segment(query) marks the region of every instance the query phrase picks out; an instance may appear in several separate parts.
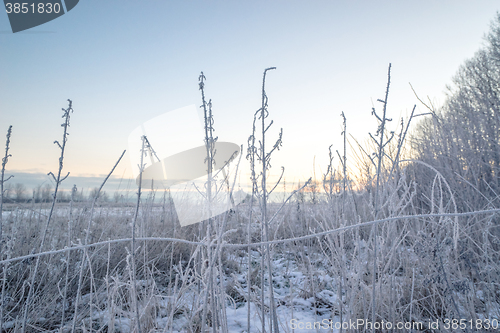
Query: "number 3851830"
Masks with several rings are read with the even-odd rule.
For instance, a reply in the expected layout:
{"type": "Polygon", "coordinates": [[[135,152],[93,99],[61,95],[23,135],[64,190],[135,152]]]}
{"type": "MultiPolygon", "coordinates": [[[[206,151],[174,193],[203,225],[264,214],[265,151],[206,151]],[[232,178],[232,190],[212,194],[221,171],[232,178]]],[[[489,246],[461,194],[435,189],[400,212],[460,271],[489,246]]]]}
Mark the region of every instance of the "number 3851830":
{"type": "Polygon", "coordinates": [[[33,13],[43,14],[46,13],[48,14],[53,13],[59,13],[61,10],[61,5],[58,3],[39,3],[35,5],[34,3],[28,4],[30,3],[6,3],[6,10],[8,14],[15,13],[15,14],[22,13],[20,14],[33,13]]]}

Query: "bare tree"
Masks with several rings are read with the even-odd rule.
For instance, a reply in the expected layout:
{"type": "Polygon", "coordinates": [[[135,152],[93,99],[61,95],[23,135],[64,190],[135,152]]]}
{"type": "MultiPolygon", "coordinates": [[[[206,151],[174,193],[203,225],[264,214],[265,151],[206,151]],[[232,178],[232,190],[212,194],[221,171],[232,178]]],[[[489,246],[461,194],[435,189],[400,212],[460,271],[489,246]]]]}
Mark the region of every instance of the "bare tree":
{"type": "MultiPolygon", "coordinates": [[[[467,209],[482,208],[487,205],[500,204],[498,195],[500,188],[500,33],[500,12],[492,22],[490,33],[486,37],[486,46],[478,51],[475,56],[468,60],[461,66],[453,79],[453,84],[448,87],[448,96],[443,106],[437,110],[430,104],[425,104],[430,110],[434,117],[421,122],[413,138],[413,147],[416,154],[419,159],[437,168],[446,178],[450,180],[460,202],[459,206],[467,209]]],[[[422,175],[418,178],[429,178],[422,175]]]]}
{"type": "Polygon", "coordinates": [[[21,202],[26,199],[26,186],[22,183],[16,183],[14,186],[14,193],[15,201],[17,202],[21,202]]]}
{"type": "Polygon", "coordinates": [[[48,202],[51,198],[51,194],[53,190],[51,185],[47,183],[41,188],[40,196],[40,200],[43,202],[48,202]]]}

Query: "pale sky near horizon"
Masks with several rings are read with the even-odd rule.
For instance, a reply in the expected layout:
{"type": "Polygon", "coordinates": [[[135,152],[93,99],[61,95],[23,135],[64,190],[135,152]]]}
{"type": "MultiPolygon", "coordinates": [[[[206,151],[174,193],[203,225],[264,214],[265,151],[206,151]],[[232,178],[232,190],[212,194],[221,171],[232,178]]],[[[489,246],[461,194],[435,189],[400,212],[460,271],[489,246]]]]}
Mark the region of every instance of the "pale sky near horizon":
{"type": "MultiPolygon", "coordinates": [[[[376,130],[377,122],[371,115],[372,102],[384,97],[388,64],[393,63],[388,111],[395,127],[401,115],[406,117],[417,102],[408,83],[423,97],[427,96],[438,105],[445,99],[445,89],[460,65],[483,45],[483,37],[500,6],[497,1],[234,1],[81,0],[73,10],[57,19],[24,32],[12,34],[6,14],[0,14],[0,144],[3,148],[8,125],[13,126],[8,174],[56,172],[59,151],[53,142],[61,139],[62,108],[66,108],[68,97],[74,101],[64,167],[74,177],[106,175],[127,145],[128,136],[134,128],[161,114],[190,105],[202,105],[197,81],[201,70],[207,78],[206,95],[213,100],[216,134],[220,140],[246,145],[251,129],[253,113],[260,107],[262,74],[265,67],[277,66],[276,70],[268,73],[267,83],[270,117],[275,123],[269,141],[283,128],[283,146],[272,162],[275,174],[279,174],[281,165],[285,166],[287,182],[312,177],[314,162],[317,176],[326,170],[329,146],[342,150],[341,111],[347,115],[348,132],[362,142],[376,130]]],[[[126,157],[115,172],[116,177],[132,176],[130,161],[126,157]]],[[[69,179],[66,187],[71,187],[74,181],[69,179]]]]}

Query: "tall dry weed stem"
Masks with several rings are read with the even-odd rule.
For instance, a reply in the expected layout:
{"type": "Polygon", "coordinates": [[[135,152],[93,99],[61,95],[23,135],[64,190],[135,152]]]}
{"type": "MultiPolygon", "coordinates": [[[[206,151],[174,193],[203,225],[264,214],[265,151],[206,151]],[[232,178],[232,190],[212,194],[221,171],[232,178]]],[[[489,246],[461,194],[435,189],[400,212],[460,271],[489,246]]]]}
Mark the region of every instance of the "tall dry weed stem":
{"type": "MultiPolygon", "coordinates": [[[[0,260],[4,258],[3,223],[3,214],[4,192],[5,194],[4,186],[5,182],[6,182],[13,177],[12,175],[6,178],[5,177],[5,171],[8,160],[11,154],[9,154],[11,133],[12,133],[12,126],[9,126],[6,137],[5,151],[5,155],[2,159],[2,166],[0,178],[0,260]]],[[[5,297],[8,264],[2,264],[2,284],[0,304],[0,332],[4,331],[3,330],[4,315],[5,297]]],[[[7,253],[6,259],[10,259],[10,253],[7,253]]]]}
{"type": "MultiPolygon", "coordinates": [[[[64,122],[61,126],[63,129],[62,145],[58,140],[54,141],[60,150],[59,165],[56,177],[51,171],[47,174],[51,176],[55,183],[55,188],[54,190],[52,204],[47,218],[38,252],[42,252],[43,251],[54,209],[57,199],[57,195],[60,184],[69,176],[69,172],[63,177],[61,177],[63,166],[64,156],[67,140],[68,132],[68,128],[70,125],[70,115],[73,111],[72,105],[72,101],[68,100],[68,105],[67,109],[62,109],[64,122]]],[[[27,318],[30,306],[31,306],[35,285],[35,281],[37,277],[40,261],[40,257],[37,257],[34,269],[31,278],[28,294],[24,308],[24,311],[22,327],[22,332],[25,333],[27,326],[27,318]]]]}

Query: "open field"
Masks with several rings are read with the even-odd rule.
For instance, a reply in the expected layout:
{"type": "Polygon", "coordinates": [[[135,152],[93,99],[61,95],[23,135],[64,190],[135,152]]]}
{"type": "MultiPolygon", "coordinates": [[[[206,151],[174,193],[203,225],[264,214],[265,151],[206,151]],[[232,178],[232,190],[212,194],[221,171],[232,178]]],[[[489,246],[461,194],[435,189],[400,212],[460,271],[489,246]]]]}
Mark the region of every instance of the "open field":
{"type": "MultiPolygon", "coordinates": [[[[28,311],[29,331],[70,331],[75,317],[77,331],[127,332],[133,330],[136,317],[131,304],[138,301],[143,331],[198,332],[207,289],[206,237],[200,237],[201,225],[179,227],[172,204],[151,204],[151,196],[142,203],[137,223],[136,280],[130,278],[130,229],[135,207],[98,203],[92,212],[90,203],[60,204],[54,212],[45,254],[40,257],[40,266],[36,278],[33,304],[27,308],[28,282],[36,260],[33,256],[3,264],[6,270],[4,330],[18,331],[24,311],[28,311]],[[88,229],[90,235],[86,243],[95,245],[81,247],[88,229]],[[75,307],[76,293],[80,294],[79,304],[75,307]],[[71,251],[49,251],[74,247],[71,251]],[[132,283],[137,285],[135,300],[132,283]]],[[[474,322],[489,318],[498,318],[500,289],[497,283],[500,275],[498,217],[492,211],[471,216],[441,216],[405,217],[379,223],[377,239],[376,314],[379,321],[402,323],[465,318],[474,322]]],[[[374,242],[370,225],[345,228],[373,218],[368,195],[351,194],[313,203],[295,198],[284,206],[270,225],[273,240],[288,240],[271,246],[273,286],[280,331],[308,332],[304,325],[331,319],[333,323],[361,319],[370,320],[374,242]],[[293,317],[303,323],[301,330],[289,322],[293,317]],[[337,232],[313,235],[339,228],[337,232]]],[[[247,328],[247,299],[251,303],[250,319],[252,332],[262,331],[261,316],[269,317],[269,278],[261,274],[263,254],[262,245],[230,247],[230,244],[246,244],[248,229],[253,244],[261,241],[259,218],[249,222],[250,204],[241,204],[231,211],[212,220],[215,226],[226,224],[220,238],[222,246],[215,264],[217,280],[213,282],[218,323],[224,320],[230,332],[244,332],[247,328]],[[247,275],[250,271],[250,297],[247,275]]],[[[36,203],[22,208],[7,204],[3,213],[4,227],[4,246],[7,258],[29,256],[40,244],[40,229],[51,207],[36,203]]],[[[424,213],[417,205],[411,184],[402,184],[386,194],[385,216],[393,217],[424,213]]],[[[454,213],[441,197],[435,197],[434,213],[454,213]]],[[[268,208],[272,216],[282,205],[275,202],[268,208]]],[[[210,310],[206,320],[212,321],[210,310]]]]}

